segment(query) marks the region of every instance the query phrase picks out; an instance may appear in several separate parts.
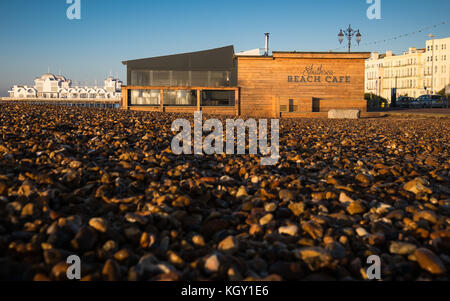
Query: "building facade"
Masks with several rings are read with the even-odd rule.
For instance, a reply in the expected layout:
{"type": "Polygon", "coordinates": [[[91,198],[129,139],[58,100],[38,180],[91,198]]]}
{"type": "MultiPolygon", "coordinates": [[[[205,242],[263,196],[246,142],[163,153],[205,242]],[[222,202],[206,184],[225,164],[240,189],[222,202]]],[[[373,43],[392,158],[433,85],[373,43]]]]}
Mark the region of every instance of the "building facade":
{"type": "Polygon", "coordinates": [[[105,80],[103,88],[97,87],[88,87],[72,86],[72,81],[62,76],[56,76],[49,73],[35,79],[35,84],[33,87],[29,86],[23,86],[15,85],[9,92],[10,98],[15,99],[72,99],[76,100],[93,99],[121,99],[122,95],[121,93],[122,83],[121,81],[112,77],[109,77],[105,80]]]}
{"type": "Polygon", "coordinates": [[[425,68],[424,78],[425,84],[430,90],[433,89],[436,94],[450,84],[450,38],[446,38],[444,39],[440,39],[428,40],[426,43],[426,51],[423,58],[424,62],[425,68]]]}
{"type": "Polygon", "coordinates": [[[400,55],[396,55],[389,51],[383,54],[374,52],[366,62],[365,79],[365,92],[381,96],[391,101],[393,96],[407,96],[416,98],[425,94],[436,94],[450,84],[450,67],[447,60],[450,56],[450,38],[443,39],[432,40],[426,41],[426,48],[419,49],[412,48],[400,55]],[[434,67],[434,75],[432,72],[434,67]]]}
{"type": "Polygon", "coordinates": [[[205,51],[122,62],[127,66],[127,86],[123,87],[122,109],[170,112],[192,112],[200,110],[206,113],[253,116],[294,117],[299,114],[324,112],[336,108],[352,108],[366,111],[366,103],[364,99],[364,61],[369,57],[369,53],[333,53],[275,52],[271,55],[262,55],[257,50],[235,55],[233,45],[205,51]]]}

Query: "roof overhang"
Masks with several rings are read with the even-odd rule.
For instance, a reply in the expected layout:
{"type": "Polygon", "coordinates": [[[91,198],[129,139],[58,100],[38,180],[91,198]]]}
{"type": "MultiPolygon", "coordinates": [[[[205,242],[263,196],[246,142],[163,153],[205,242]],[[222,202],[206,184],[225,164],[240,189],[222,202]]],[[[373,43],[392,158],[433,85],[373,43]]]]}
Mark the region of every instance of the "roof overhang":
{"type": "Polygon", "coordinates": [[[137,69],[160,70],[188,71],[203,70],[208,70],[212,71],[217,70],[230,70],[233,66],[234,46],[228,46],[224,47],[201,51],[157,57],[125,61],[121,62],[131,68],[137,69]]]}

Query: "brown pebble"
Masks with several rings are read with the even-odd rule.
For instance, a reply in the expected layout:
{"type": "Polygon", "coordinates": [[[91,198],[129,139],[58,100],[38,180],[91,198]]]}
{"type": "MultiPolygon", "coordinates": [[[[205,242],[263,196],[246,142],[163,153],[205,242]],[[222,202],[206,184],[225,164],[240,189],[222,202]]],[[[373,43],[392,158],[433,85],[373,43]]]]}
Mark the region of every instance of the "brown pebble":
{"type": "Polygon", "coordinates": [[[446,269],[444,265],[438,256],[431,251],[425,248],[419,248],[414,253],[417,261],[422,269],[426,270],[432,274],[440,275],[446,273],[446,269]]]}

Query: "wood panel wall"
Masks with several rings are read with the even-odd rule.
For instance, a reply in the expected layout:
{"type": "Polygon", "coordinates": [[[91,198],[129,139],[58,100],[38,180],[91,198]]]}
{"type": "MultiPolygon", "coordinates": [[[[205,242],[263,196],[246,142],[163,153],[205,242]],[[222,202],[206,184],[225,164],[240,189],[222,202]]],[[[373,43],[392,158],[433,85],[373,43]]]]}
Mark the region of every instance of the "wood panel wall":
{"type": "Polygon", "coordinates": [[[237,57],[238,73],[238,85],[240,89],[240,110],[242,115],[249,116],[266,116],[277,117],[281,116],[280,105],[286,105],[289,109],[289,100],[293,99],[299,113],[313,112],[313,98],[319,103],[319,112],[327,112],[331,109],[343,108],[359,109],[366,112],[366,102],[364,98],[365,59],[370,55],[366,53],[345,54],[341,53],[274,53],[273,57],[237,57]],[[306,68],[312,65],[316,68],[322,65],[322,70],[331,71],[334,76],[350,76],[350,83],[328,83],[324,81],[324,74],[321,82],[304,83],[296,82],[288,82],[288,76],[302,76],[306,68]]]}

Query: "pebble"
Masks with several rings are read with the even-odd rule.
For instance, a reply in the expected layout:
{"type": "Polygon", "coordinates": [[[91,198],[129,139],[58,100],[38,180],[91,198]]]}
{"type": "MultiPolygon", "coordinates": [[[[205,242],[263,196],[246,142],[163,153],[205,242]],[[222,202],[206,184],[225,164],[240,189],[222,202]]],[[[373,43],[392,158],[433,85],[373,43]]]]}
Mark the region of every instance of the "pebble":
{"type": "Polygon", "coordinates": [[[85,251],[91,250],[95,245],[97,241],[97,235],[95,231],[92,228],[88,227],[84,227],[79,230],[79,231],[74,238],[71,243],[72,245],[76,250],[85,251]]]}
{"type": "Polygon", "coordinates": [[[346,250],[340,243],[336,242],[331,242],[333,243],[326,244],[325,250],[335,259],[342,259],[346,257],[346,250]]]}
{"type": "Polygon", "coordinates": [[[292,212],[295,216],[300,216],[305,210],[305,204],[303,203],[291,203],[288,207],[292,212]]]}
{"type": "Polygon", "coordinates": [[[244,186],[240,186],[240,187],[237,192],[236,194],[236,198],[240,198],[247,197],[248,195],[247,190],[244,186]]]}
{"type": "Polygon", "coordinates": [[[290,202],[295,200],[295,193],[293,191],[284,189],[279,192],[279,198],[284,202],[290,202]]]}
{"type": "Polygon", "coordinates": [[[302,223],[302,229],[307,233],[308,233],[311,238],[316,239],[322,238],[324,233],[323,227],[318,223],[314,221],[308,221],[310,222],[306,222],[302,223]]]}
{"type": "Polygon", "coordinates": [[[118,245],[115,241],[111,240],[110,240],[106,242],[105,243],[102,248],[104,251],[109,252],[114,252],[118,249],[118,245]]]}
{"type": "Polygon", "coordinates": [[[251,178],[251,182],[254,184],[258,184],[260,182],[260,178],[258,176],[254,176],[251,178]]]}
{"type": "Polygon", "coordinates": [[[210,256],[205,260],[205,262],[204,267],[206,272],[211,274],[215,273],[219,271],[220,263],[218,256],[215,254],[210,256]]]}
{"type": "Polygon", "coordinates": [[[307,247],[295,251],[295,253],[301,260],[305,262],[310,270],[314,272],[315,271],[322,269],[326,267],[331,263],[332,257],[329,252],[322,248],[318,247],[307,247]]]}
{"type": "Polygon", "coordinates": [[[145,249],[149,249],[150,248],[154,245],[156,241],[156,236],[153,234],[149,234],[151,233],[143,232],[140,239],[140,246],[145,249]]]}
{"type": "Polygon", "coordinates": [[[55,280],[61,281],[66,280],[67,280],[67,270],[69,267],[70,266],[66,263],[64,262],[60,262],[56,264],[52,267],[51,273],[55,280]]]}
{"type": "Polygon", "coordinates": [[[105,233],[107,230],[107,223],[105,219],[101,218],[93,218],[89,220],[89,225],[96,230],[102,233],[105,233]]]}
{"type": "Polygon", "coordinates": [[[352,203],[355,201],[344,192],[341,192],[339,197],[339,201],[342,203],[352,203]]]}
{"type": "Polygon", "coordinates": [[[424,210],[426,211],[420,211],[416,213],[415,213],[413,218],[416,223],[422,219],[427,221],[433,224],[435,224],[438,222],[438,218],[437,214],[432,211],[428,210],[424,210]]]}
{"type": "Polygon", "coordinates": [[[255,224],[251,225],[251,226],[249,230],[249,234],[251,235],[255,235],[263,233],[263,231],[262,227],[258,224],[255,224]]]}
{"type": "Polygon", "coordinates": [[[21,215],[22,217],[33,216],[35,212],[35,207],[33,203],[28,203],[23,207],[21,211],[21,215]]]}
{"type": "Polygon", "coordinates": [[[351,215],[355,215],[364,213],[366,211],[365,207],[362,203],[361,201],[354,201],[349,204],[347,208],[347,212],[351,215]]]}
{"type": "Polygon", "coordinates": [[[385,243],[386,239],[384,234],[382,233],[374,233],[376,234],[369,235],[368,241],[370,245],[375,245],[373,246],[382,245],[385,243]]]}
{"type": "Polygon", "coordinates": [[[231,254],[232,254],[236,253],[239,249],[239,244],[237,240],[232,236],[228,236],[228,237],[221,241],[218,246],[218,250],[224,253],[231,254]]]}
{"type": "Polygon", "coordinates": [[[431,273],[432,274],[438,275],[445,274],[447,271],[444,265],[438,256],[428,249],[424,248],[420,248],[416,250],[414,254],[417,261],[422,269],[427,271],[431,273]]]}
{"type": "Polygon", "coordinates": [[[148,223],[148,219],[144,216],[139,215],[132,213],[127,213],[125,216],[125,220],[130,223],[138,223],[142,225],[146,225],[148,223]]]}
{"type": "Polygon", "coordinates": [[[107,260],[103,267],[102,272],[103,280],[108,281],[119,281],[121,278],[121,273],[119,264],[114,260],[110,259],[108,260],[107,260]]]}
{"type": "Polygon", "coordinates": [[[114,258],[119,262],[125,261],[125,260],[129,258],[130,254],[130,252],[126,249],[122,249],[114,254],[114,258]]]}
{"type": "Polygon", "coordinates": [[[37,193],[37,189],[34,183],[28,180],[25,180],[21,186],[19,187],[18,192],[19,195],[29,198],[33,195],[37,193]]]}
{"type": "Polygon", "coordinates": [[[369,235],[369,234],[366,229],[365,229],[361,227],[357,228],[356,231],[357,235],[361,237],[365,237],[369,235]]]}
{"type": "Polygon", "coordinates": [[[390,253],[400,255],[409,255],[413,253],[414,253],[417,248],[416,245],[410,243],[394,241],[392,243],[391,241],[390,247],[389,249],[390,253]]]}
{"type": "Polygon", "coordinates": [[[260,225],[263,226],[267,225],[269,223],[273,220],[274,216],[272,214],[268,214],[266,215],[259,220],[260,225]]]}
{"type": "Polygon", "coordinates": [[[370,184],[371,181],[370,181],[369,177],[365,176],[367,175],[361,174],[359,174],[354,178],[358,181],[364,184],[370,184]]]}
{"type": "Polygon", "coordinates": [[[275,212],[277,208],[277,204],[273,202],[271,203],[265,204],[264,207],[266,212],[270,212],[271,213],[275,212]]]}
{"type": "Polygon", "coordinates": [[[203,237],[200,235],[195,235],[192,237],[192,241],[196,246],[203,247],[205,246],[205,242],[203,237]]]}
{"type": "Polygon", "coordinates": [[[291,225],[290,226],[286,226],[282,227],[279,228],[278,231],[280,234],[283,234],[291,236],[295,236],[297,235],[299,230],[297,225],[291,225]]]}
{"type": "Polygon", "coordinates": [[[423,193],[432,194],[432,190],[425,186],[426,185],[426,181],[424,179],[420,178],[417,178],[405,184],[403,187],[404,190],[408,191],[417,195],[421,193],[423,193]]]}

